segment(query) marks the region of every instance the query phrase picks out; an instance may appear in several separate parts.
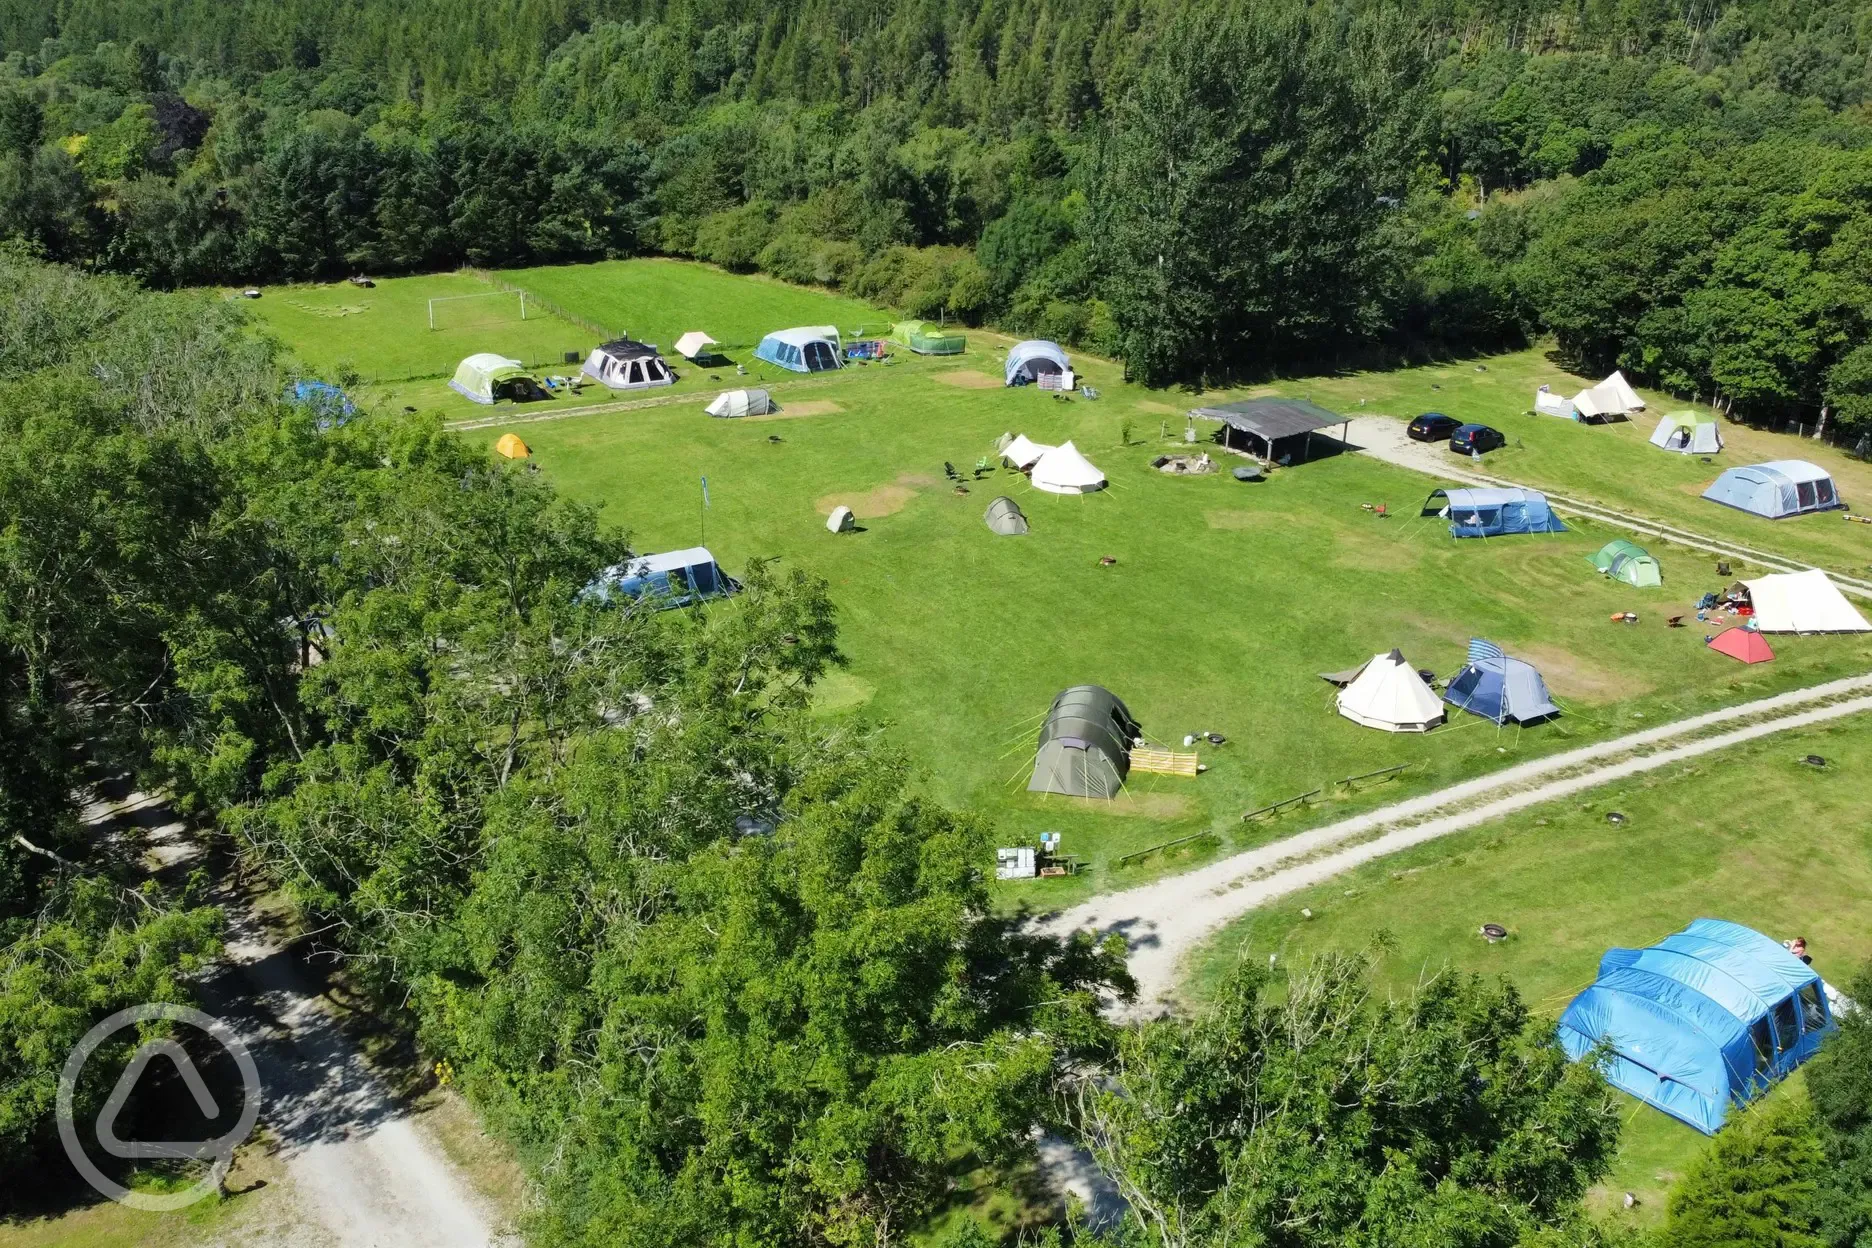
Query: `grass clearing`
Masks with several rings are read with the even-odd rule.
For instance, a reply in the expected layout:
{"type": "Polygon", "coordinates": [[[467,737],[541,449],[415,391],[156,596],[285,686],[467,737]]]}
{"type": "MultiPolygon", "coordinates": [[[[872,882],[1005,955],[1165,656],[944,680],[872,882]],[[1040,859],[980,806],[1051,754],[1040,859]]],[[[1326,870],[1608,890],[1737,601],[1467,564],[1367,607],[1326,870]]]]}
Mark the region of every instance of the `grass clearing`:
{"type": "MultiPolygon", "coordinates": [[[[1295,964],[1324,949],[1367,947],[1380,930],[1393,942],[1379,957],[1379,978],[1399,992],[1442,967],[1510,978],[1536,1013],[1555,1018],[1594,977],[1604,949],[1650,944],[1697,917],[1731,918],[1782,939],[1805,934],[1822,975],[1843,983],[1872,955],[1872,832],[1864,820],[1866,776],[1872,769],[1872,734],[1862,716],[1759,741],[1541,807],[1389,857],[1268,905],[1230,926],[1192,962],[1189,992],[1198,999],[1237,958],[1295,964]],[[1508,926],[1511,938],[1491,946],[1477,934],[1483,921],[1508,926]],[[1797,760],[1811,752],[1830,760],[1822,771],[1797,760]],[[1629,819],[1622,827],[1608,823],[1606,813],[1617,810],[1629,819]]],[[[1662,1217],[1665,1188],[1704,1146],[1704,1136],[1632,1100],[1619,1165],[1593,1199],[1598,1209],[1623,1218],[1622,1193],[1640,1197],[1634,1216],[1647,1222],[1662,1217]]]]}
{"type": "Polygon", "coordinates": [[[592,334],[529,302],[524,321],[519,316],[519,299],[477,276],[460,272],[379,280],[368,290],[343,282],[267,287],[262,298],[247,305],[266,328],[285,343],[293,360],[309,374],[332,381],[349,369],[369,384],[439,377],[444,393],[456,397],[444,387],[462,358],[488,350],[521,360],[527,367],[559,367],[564,352],[590,350],[592,334]],[[438,305],[436,330],[429,329],[429,299],[446,297],[456,301],[438,305]]]}
{"type": "Polygon", "coordinates": [[[1373,518],[1360,504],[1384,502],[1403,514],[1429,490],[1423,477],[1355,454],[1321,459],[1248,487],[1224,474],[1172,478],[1148,467],[1161,443],[1120,436],[1139,396],[1106,362],[1077,360],[1106,399],[1064,401],[1031,389],[956,390],[941,377],[955,365],[920,361],[801,382],[785,403],[835,398],[843,410],[782,426],[713,420],[682,404],[523,428],[541,466],[573,495],[596,503],[646,551],[706,542],[732,571],[754,556],[776,556],[829,578],[864,712],[889,722],[940,798],[988,813],[1009,845],[1055,830],[1089,868],[1074,878],[1005,886],[1008,904],[1059,905],[1543,752],[1855,670],[1872,663],[1872,641],[1847,637],[1785,638],[1775,664],[1748,670],[1704,649],[1696,629],[1666,630],[1663,609],[1707,588],[1668,548],[1657,553],[1686,572],[1666,593],[1641,594],[1594,575],[1586,556],[1617,533],[1587,522],[1565,535],[1457,543],[1430,521],[1373,518]],[[1339,719],[1318,672],[1344,669],[1396,644],[1418,665],[1452,672],[1472,634],[1540,653],[1570,714],[1550,726],[1502,731],[1466,715],[1426,737],[1387,736],[1339,719]],[[1102,682],[1124,698],[1157,740],[1215,730],[1231,740],[1202,754],[1211,770],[1195,780],[1138,774],[1119,803],[1080,803],[1025,793],[1039,716],[1063,686],[1102,682]],[[1000,468],[960,493],[941,477],[945,461],[968,469],[1008,430],[1053,443],[1072,438],[1112,479],[1109,491],[1079,498],[1047,495],[1000,468]],[[982,526],[981,511],[1000,492],[1015,496],[1034,525],[1029,536],[999,539],[982,526]],[[1240,813],[1319,787],[1325,792],[1311,807],[1247,825],[1240,813]],[[1172,859],[1113,867],[1115,857],[1206,832],[1172,859]],[[831,535],[820,518],[837,504],[853,505],[863,532],[831,535]],[[1347,787],[1339,780],[1402,762],[1414,766],[1391,782],[1347,787]],[[1609,614],[1638,609],[1640,625],[1611,625],[1609,614]],[[713,507],[703,512],[698,477],[708,476],[713,507]]]}
{"type": "Polygon", "coordinates": [[[894,315],[867,303],[826,291],[793,286],[765,277],[736,275],[692,261],[649,258],[504,271],[501,276],[615,332],[660,345],[667,353],[681,334],[700,329],[719,341],[719,351],[744,364],[761,337],[774,330],[802,325],[834,324],[848,334],[861,327],[874,334],[886,333],[894,315]]]}

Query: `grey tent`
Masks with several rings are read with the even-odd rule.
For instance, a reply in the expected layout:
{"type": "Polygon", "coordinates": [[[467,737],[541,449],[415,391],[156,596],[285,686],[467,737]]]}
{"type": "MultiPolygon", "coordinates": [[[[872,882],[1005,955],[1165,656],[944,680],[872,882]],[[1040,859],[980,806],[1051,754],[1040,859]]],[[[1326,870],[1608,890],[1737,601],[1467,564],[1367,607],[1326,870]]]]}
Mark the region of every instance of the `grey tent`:
{"type": "Polygon", "coordinates": [[[1142,732],[1122,701],[1102,686],[1084,685],[1065,689],[1055,699],[1042,726],[1029,791],[1111,799],[1120,791],[1129,768],[1131,744],[1142,732]]]}
{"type": "Polygon", "coordinates": [[[1783,460],[1725,470],[1701,496],[1706,499],[1768,518],[1781,518],[1818,511],[1844,508],[1833,481],[1825,470],[1807,461],[1783,460]]]}
{"type": "Polygon", "coordinates": [[[1029,532],[1028,523],[1017,504],[1010,498],[1003,496],[992,500],[985,513],[984,520],[987,526],[998,535],[1020,535],[1029,532]]]}
{"type": "Polygon", "coordinates": [[[720,418],[736,418],[769,414],[777,408],[767,390],[758,388],[727,391],[718,395],[705,409],[709,415],[720,418]]]}
{"type": "Polygon", "coordinates": [[[826,526],[829,531],[836,533],[853,531],[856,527],[854,515],[850,507],[841,505],[835,508],[828,518],[826,526]]]}

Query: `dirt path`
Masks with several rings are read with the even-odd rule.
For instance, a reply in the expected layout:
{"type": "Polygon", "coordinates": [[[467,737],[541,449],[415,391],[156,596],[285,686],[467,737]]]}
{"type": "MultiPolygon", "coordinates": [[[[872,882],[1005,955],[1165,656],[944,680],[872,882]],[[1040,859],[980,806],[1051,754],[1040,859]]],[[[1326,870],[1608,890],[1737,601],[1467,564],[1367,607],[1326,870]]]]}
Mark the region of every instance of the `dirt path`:
{"type": "MultiPolygon", "coordinates": [[[[1743,560],[1773,572],[1796,572],[1812,569],[1813,565],[1723,539],[1714,538],[1643,516],[1553,492],[1540,486],[1491,476],[1450,454],[1443,443],[1419,443],[1407,438],[1405,421],[1379,416],[1351,417],[1348,438],[1360,450],[1377,458],[1443,480],[1484,487],[1515,487],[1540,490],[1556,510],[1615,526],[1640,535],[1665,540],[1723,558],[1743,560]]],[[[1872,599],[1872,582],[1826,568],[1829,577],[1846,593],[1872,599]]]]}
{"type": "Polygon", "coordinates": [[[1187,873],[1097,898],[1047,918],[1042,929],[1059,935],[1080,929],[1123,934],[1130,945],[1130,968],[1140,985],[1139,1001],[1129,1014],[1147,1018],[1171,1004],[1182,959],[1209,935],[1259,905],[1388,854],[1542,803],[1764,736],[1872,710],[1872,675],[1840,680],[1731,707],[1530,762],[1249,850],[1187,873]]]}
{"type": "MultiPolygon", "coordinates": [[[[203,1008],[226,1021],[247,1044],[258,1067],[263,1095],[259,1126],[276,1138],[294,1218],[290,1233],[272,1242],[298,1248],[506,1248],[519,1240],[497,1232],[489,1210],[416,1117],[368,1065],[327,1004],[327,989],[269,935],[261,918],[238,897],[220,896],[229,916],[226,970],[203,988],[203,1008]]],[[[185,868],[201,853],[182,820],[160,799],[135,792],[104,796],[86,812],[87,822],[113,834],[139,837],[157,869],[185,868]]]]}

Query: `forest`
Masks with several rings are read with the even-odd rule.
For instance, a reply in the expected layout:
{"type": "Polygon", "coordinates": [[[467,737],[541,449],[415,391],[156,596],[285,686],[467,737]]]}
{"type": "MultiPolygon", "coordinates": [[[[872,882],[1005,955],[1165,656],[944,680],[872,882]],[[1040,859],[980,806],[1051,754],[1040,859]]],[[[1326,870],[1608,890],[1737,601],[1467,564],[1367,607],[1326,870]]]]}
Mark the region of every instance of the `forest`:
{"type": "Polygon", "coordinates": [[[1549,333],[1578,368],[1628,373],[1741,418],[1872,428],[1872,278],[1872,20],[1849,0],[1650,6],[1556,0],[1414,0],[1411,4],[1117,0],[815,1],[782,12],[733,0],[533,0],[488,11],[419,0],[158,5],[151,0],[11,0],[0,7],[0,230],[50,258],[164,287],[553,262],[660,251],[834,287],[905,310],[1057,338],[1121,357],[1135,378],[1162,383],[1490,348],[1549,333]]]}

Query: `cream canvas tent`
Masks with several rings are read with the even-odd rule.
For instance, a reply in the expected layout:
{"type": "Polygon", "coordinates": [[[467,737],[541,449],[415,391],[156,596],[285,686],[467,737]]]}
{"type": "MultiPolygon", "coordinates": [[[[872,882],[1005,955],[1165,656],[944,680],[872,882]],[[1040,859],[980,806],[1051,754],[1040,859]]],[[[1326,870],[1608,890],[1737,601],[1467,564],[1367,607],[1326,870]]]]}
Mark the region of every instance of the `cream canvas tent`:
{"type": "Polygon", "coordinates": [[[717,345],[717,341],[702,331],[689,331],[676,340],[674,349],[682,356],[693,361],[700,356],[708,354],[707,348],[717,345]]]}
{"type": "Polygon", "coordinates": [[[1025,435],[1021,434],[1016,436],[1000,450],[1000,454],[1016,468],[1025,470],[1031,467],[1047,453],[1055,449],[1051,446],[1030,441],[1025,435]]]}
{"type": "Polygon", "coordinates": [[[1081,494],[1093,492],[1106,487],[1106,477],[1080,453],[1072,442],[1068,440],[1064,445],[1047,450],[1033,465],[1031,480],[1036,488],[1054,494],[1081,494]]]}
{"type": "Polygon", "coordinates": [[[1572,400],[1562,395],[1555,393],[1549,385],[1543,384],[1536,391],[1534,409],[1541,414],[1573,419],[1574,415],[1572,400]]]}
{"type": "Polygon", "coordinates": [[[1623,377],[1622,372],[1614,370],[1604,381],[1574,396],[1573,405],[1579,420],[1598,420],[1616,417],[1625,417],[1631,412],[1643,410],[1646,405],[1623,377]]]}
{"type": "Polygon", "coordinates": [[[1798,573],[1771,575],[1741,582],[1749,595],[1756,626],[1763,633],[1836,633],[1872,631],[1872,627],[1822,570],[1814,569],[1798,573]]]}
{"type": "Polygon", "coordinates": [[[721,418],[736,418],[768,414],[776,409],[768,390],[756,388],[727,391],[717,396],[705,409],[710,416],[721,418]]]}
{"type": "Polygon", "coordinates": [[[1649,442],[1658,448],[1683,454],[1717,454],[1724,448],[1719,428],[1713,419],[1704,419],[1689,411],[1675,411],[1663,415],[1649,442]]]}
{"type": "Polygon", "coordinates": [[[1395,648],[1387,654],[1376,655],[1337,696],[1336,703],[1339,714],[1361,725],[1391,732],[1424,732],[1445,721],[1443,703],[1395,648]]]}

